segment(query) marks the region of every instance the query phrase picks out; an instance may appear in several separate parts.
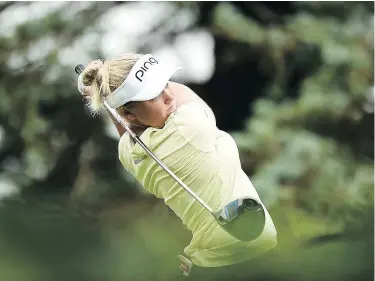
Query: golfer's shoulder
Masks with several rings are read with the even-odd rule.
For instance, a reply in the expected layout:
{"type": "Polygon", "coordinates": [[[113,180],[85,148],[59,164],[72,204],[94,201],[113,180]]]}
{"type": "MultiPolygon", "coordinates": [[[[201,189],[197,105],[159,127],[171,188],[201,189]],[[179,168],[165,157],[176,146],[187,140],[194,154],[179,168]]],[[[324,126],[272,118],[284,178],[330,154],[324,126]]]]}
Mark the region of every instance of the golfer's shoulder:
{"type": "Polygon", "coordinates": [[[179,107],[174,114],[172,121],[177,129],[177,133],[181,135],[184,139],[192,145],[201,150],[206,151],[210,150],[213,146],[216,138],[216,124],[215,119],[211,110],[202,100],[196,99],[192,99],[183,104],[179,106],[179,107]]]}
{"type": "Polygon", "coordinates": [[[198,101],[192,101],[182,105],[176,110],[174,119],[177,124],[181,126],[188,126],[193,129],[197,129],[204,128],[207,126],[212,126],[210,127],[216,126],[211,116],[209,107],[198,101]]]}
{"type": "Polygon", "coordinates": [[[179,84],[177,87],[178,91],[176,97],[179,105],[175,115],[182,117],[182,120],[186,120],[185,124],[194,125],[204,125],[211,125],[216,127],[216,120],[213,112],[204,100],[198,96],[195,92],[185,85],[179,84]]]}

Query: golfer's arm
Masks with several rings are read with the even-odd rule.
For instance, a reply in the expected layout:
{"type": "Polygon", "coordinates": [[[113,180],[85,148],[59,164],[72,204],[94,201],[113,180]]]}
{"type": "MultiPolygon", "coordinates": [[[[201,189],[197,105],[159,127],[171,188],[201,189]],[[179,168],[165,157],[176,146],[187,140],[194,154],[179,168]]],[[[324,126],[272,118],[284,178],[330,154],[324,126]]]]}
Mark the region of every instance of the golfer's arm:
{"type": "Polygon", "coordinates": [[[108,110],[107,111],[113,122],[121,138],[122,136],[126,131],[124,127],[118,122],[116,120],[108,110]]]}

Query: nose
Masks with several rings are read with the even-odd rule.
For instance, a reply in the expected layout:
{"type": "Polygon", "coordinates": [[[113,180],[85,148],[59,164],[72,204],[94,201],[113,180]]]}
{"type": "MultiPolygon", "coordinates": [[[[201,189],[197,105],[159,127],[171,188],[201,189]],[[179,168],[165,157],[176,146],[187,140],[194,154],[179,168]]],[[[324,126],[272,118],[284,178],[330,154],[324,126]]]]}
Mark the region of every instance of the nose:
{"type": "Polygon", "coordinates": [[[168,91],[164,91],[164,103],[166,104],[170,104],[171,102],[172,100],[173,102],[173,96],[168,91]]]}

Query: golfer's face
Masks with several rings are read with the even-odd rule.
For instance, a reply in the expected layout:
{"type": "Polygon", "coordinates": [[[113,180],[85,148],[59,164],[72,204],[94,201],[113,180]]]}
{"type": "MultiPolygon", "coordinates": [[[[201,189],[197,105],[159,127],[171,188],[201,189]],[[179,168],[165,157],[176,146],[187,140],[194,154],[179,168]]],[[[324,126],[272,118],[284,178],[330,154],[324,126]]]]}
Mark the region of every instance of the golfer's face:
{"type": "Polygon", "coordinates": [[[155,98],[151,100],[147,101],[138,102],[134,108],[132,113],[136,116],[137,120],[144,125],[158,128],[162,128],[165,124],[166,121],[171,113],[173,113],[176,109],[176,101],[169,90],[165,89],[160,95],[155,98]]]}

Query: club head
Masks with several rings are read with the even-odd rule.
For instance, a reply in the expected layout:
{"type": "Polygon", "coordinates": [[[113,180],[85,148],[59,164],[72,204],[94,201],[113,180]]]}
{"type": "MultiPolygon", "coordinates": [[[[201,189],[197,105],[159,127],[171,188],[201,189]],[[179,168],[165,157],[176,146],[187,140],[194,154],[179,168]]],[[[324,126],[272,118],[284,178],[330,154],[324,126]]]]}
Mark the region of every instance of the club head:
{"type": "Polygon", "coordinates": [[[262,205],[255,200],[251,198],[240,198],[228,204],[223,208],[214,213],[213,214],[220,225],[225,230],[230,234],[238,239],[242,241],[247,242],[254,240],[260,236],[264,228],[265,224],[265,214],[262,205]]]}

